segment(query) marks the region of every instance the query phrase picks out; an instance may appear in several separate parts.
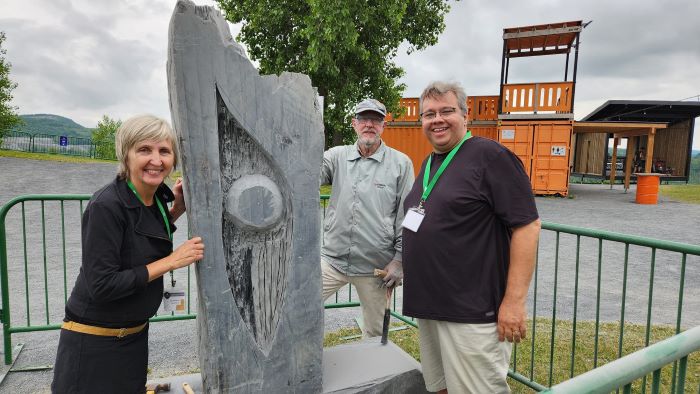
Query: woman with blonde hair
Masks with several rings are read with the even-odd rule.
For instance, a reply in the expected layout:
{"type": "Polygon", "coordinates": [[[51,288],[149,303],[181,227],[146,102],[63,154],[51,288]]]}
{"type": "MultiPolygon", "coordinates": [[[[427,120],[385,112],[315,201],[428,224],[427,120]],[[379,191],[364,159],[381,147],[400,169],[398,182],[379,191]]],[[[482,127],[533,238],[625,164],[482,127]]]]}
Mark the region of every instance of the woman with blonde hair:
{"type": "Polygon", "coordinates": [[[181,180],[176,181],[172,191],[164,182],[177,164],[178,148],[176,137],[167,121],[150,115],[131,117],[121,125],[116,134],[115,144],[119,167],[117,178],[96,192],[89,201],[82,218],[82,264],[72,292],[67,302],[58,348],[52,387],[53,393],[141,393],[145,391],[148,357],[148,319],[156,313],[163,295],[163,274],[203,259],[204,245],[201,238],[195,237],[186,241],[173,251],[172,234],[176,228],[174,223],[185,211],[181,180]]]}

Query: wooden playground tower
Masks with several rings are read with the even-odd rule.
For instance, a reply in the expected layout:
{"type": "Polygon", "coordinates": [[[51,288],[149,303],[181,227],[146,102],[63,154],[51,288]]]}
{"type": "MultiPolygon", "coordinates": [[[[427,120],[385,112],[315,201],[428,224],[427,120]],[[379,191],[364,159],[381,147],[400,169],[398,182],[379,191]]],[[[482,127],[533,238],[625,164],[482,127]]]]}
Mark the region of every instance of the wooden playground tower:
{"type": "MultiPolygon", "coordinates": [[[[579,36],[585,25],[579,21],[509,28],[504,29],[500,89],[500,95],[467,97],[468,117],[468,126],[472,134],[498,141],[519,156],[531,180],[533,191],[539,195],[556,194],[563,196],[568,195],[569,165],[574,120],[573,107],[579,48],[579,36]],[[557,55],[566,54],[563,81],[515,83],[508,83],[508,79],[511,59],[538,56],[557,55]],[[572,79],[569,80],[570,63],[573,63],[572,79]],[[572,50],[574,55],[571,61],[572,50]]],[[[395,118],[389,117],[387,128],[383,136],[387,144],[406,153],[413,161],[416,171],[420,169],[421,163],[431,150],[421,131],[417,98],[403,98],[400,105],[407,110],[402,116],[395,118]]]]}
{"type": "MultiPolygon", "coordinates": [[[[504,29],[499,95],[467,97],[468,123],[472,134],[498,141],[516,153],[523,163],[535,194],[567,196],[569,177],[572,172],[581,177],[608,178],[612,187],[621,171],[625,190],[629,189],[632,178],[638,173],[657,172],[671,180],[689,180],[694,121],[700,114],[700,103],[684,101],[656,101],[610,100],[580,121],[574,121],[574,101],[581,33],[587,24],[580,21],[573,21],[504,29]],[[556,77],[547,82],[509,82],[511,59],[565,54],[563,81],[556,77]],[[618,146],[624,139],[627,144],[626,155],[623,163],[618,164],[618,146]],[[607,155],[609,137],[613,142],[612,156],[607,155]],[[622,170],[615,170],[621,164],[622,170]]],[[[407,154],[413,161],[416,172],[432,149],[421,131],[419,98],[403,98],[400,104],[406,111],[397,118],[389,117],[385,132],[382,137],[389,145],[407,154]]]]}
{"type": "Polygon", "coordinates": [[[558,194],[564,196],[568,195],[569,171],[574,119],[574,97],[578,62],[580,34],[585,26],[581,20],[548,24],[508,28],[504,29],[500,85],[500,94],[495,96],[472,96],[468,98],[469,126],[474,134],[486,136],[498,141],[511,150],[520,158],[530,178],[533,190],[538,195],[558,194]],[[551,55],[565,55],[563,80],[540,82],[508,83],[511,59],[551,55]],[[573,63],[573,71],[569,80],[570,63],[573,63]]]}

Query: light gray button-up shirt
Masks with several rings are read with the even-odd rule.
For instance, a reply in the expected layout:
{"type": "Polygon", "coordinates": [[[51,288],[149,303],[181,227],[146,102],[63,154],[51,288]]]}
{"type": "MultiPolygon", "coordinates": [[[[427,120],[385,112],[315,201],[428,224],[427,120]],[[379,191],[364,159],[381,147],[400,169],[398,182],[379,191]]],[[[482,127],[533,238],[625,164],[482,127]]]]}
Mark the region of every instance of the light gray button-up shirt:
{"type": "Polygon", "coordinates": [[[382,143],[374,154],[364,159],[360,154],[357,144],[334,147],[325,152],[321,173],[321,184],[332,184],[331,200],[325,214],[323,244],[320,257],[342,273],[349,276],[373,275],[374,268],[382,269],[393,259],[401,261],[402,243],[403,200],[411,189],[414,178],[414,172],[411,160],[404,154],[382,143]]]}

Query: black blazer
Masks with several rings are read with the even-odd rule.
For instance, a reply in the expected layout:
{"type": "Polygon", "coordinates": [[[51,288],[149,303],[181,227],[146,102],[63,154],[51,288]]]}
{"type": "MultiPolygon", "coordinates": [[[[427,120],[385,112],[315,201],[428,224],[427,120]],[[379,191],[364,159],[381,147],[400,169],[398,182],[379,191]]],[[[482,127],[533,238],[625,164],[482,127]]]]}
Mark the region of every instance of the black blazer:
{"type": "MultiPolygon", "coordinates": [[[[167,256],[172,252],[173,246],[167,234],[162,218],[158,220],[148,207],[143,205],[125,181],[117,178],[94,194],[88,203],[82,218],[82,264],[74,288],[66,305],[66,319],[88,324],[109,327],[129,327],[141,324],[154,315],[160,305],[163,289],[163,277],[148,283],[148,273],[145,265],[167,256]]],[[[173,192],[163,183],[157,190],[156,195],[164,205],[171,229],[174,233],[175,227],[164,203],[174,200],[173,192]]]]}

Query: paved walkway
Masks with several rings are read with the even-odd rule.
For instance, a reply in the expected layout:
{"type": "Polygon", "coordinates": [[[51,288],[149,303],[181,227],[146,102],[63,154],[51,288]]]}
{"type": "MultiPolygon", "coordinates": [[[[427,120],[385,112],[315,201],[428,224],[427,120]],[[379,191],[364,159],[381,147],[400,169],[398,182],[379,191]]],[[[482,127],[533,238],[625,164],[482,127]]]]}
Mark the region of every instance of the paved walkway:
{"type": "MultiPolygon", "coordinates": [[[[700,241],[700,206],[677,202],[661,197],[659,205],[645,206],[634,204],[634,188],[625,194],[619,185],[612,190],[607,185],[571,185],[571,198],[536,198],[541,218],[546,221],[694,244],[700,241]]],[[[112,180],[116,173],[116,164],[74,164],[0,157],[0,205],[19,195],[46,193],[55,194],[89,194],[112,180]]],[[[193,320],[152,324],[150,335],[150,378],[193,372],[198,369],[196,325],[193,320]]],[[[652,323],[675,324],[680,259],[678,255],[658,252],[654,275],[652,323]]],[[[623,247],[604,241],[602,253],[601,319],[611,321],[620,320],[623,247]]],[[[649,292],[650,252],[632,247],[630,251],[626,321],[645,322],[647,315],[647,297],[649,292]]],[[[578,319],[591,319],[595,318],[595,294],[598,266],[598,242],[583,240],[579,262],[579,284],[578,319]]],[[[572,318],[576,240],[574,236],[561,235],[557,273],[557,318],[568,319],[572,318]]],[[[538,315],[551,317],[552,307],[551,295],[555,280],[555,235],[551,232],[543,232],[537,277],[538,315]]],[[[26,343],[15,367],[21,367],[54,364],[58,331],[13,335],[13,343],[26,343]]],[[[700,263],[698,258],[688,258],[683,326],[700,324],[700,263]]],[[[0,388],[0,393],[31,392],[47,392],[53,373],[49,370],[9,374],[0,388]]],[[[72,212],[66,218],[67,237],[68,292],[75,274],[80,249],[78,212],[72,212]]],[[[327,331],[353,325],[359,310],[327,310],[325,325],[327,331]]],[[[63,292],[62,270],[61,266],[48,272],[47,279],[50,295],[49,305],[62,304],[63,292]]],[[[32,324],[44,324],[45,306],[43,296],[32,295],[32,324]]],[[[44,279],[42,267],[38,264],[28,275],[33,285],[30,293],[43,293],[44,279]]],[[[17,289],[13,294],[13,312],[24,309],[24,289],[17,289]]],[[[23,281],[24,269],[10,267],[10,277],[23,281]]],[[[186,223],[180,223],[175,240],[176,244],[182,241],[186,233],[186,223]]],[[[8,218],[8,227],[21,228],[21,220],[19,214],[8,218]]],[[[41,250],[30,244],[28,254],[42,260],[41,250]]],[[[30,228],[28,236],[41,243],[41,231],[30,228]]],[[[51,308],[51,322],[61,318],[61,308],[51,308]]],[[[63,241],[58,237],[48,236],[46,242],[50,246],[63,241]]],[[[57,225],[57,218],[47,214],[47,221],[57,225]]],[[[184,274],[179,273],[178,280],[185,280],[184,274]]],[[[58,209],[47,204],[47,211],[58,209]]],[[[48,256],[59,260],[63,256],[48,256]]]]}

